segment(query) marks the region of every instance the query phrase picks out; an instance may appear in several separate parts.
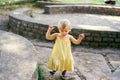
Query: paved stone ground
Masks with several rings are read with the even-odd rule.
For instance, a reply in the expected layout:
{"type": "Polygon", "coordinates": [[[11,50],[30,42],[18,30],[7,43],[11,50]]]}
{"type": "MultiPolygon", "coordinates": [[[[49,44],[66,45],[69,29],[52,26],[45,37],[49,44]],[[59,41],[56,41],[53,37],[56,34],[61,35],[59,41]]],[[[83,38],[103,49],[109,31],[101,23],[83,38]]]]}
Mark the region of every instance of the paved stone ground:
{"type": "MultiPolygon", "coordinates": [[[[111,80],[109,79],[116,80],[120,80],[120,77],[118,76],[120,73],[120,68],[119,70],[120,64],[120,50],[114,49],[95,49],[91,48],[77,47],[72,47],[72,52],[74,57],[75,63],[75,71],[71,73],[72,72],[67,73],[73,77],[75,77],[75,80],[111,80]],[[117,79],[112,79],[112,78],[116,78],[117,79]]],[[[53,43],[48,43],[40,42],[36,40],[31,40],[31,41],[34,45],[36,48],[38,52],[37,56],[38,58],[38,65],[39,63],[42,67],[44,71],[46,77],[48,78],[49,72],[48,68],[47,67],[47,63],[49,59],[50,55],[52,51],[53,43]]],[[[57,80],[62,80],[59,78],[59,74],[60,75],[62,74],[59,72],[57,72],[56,75],[57,80]]]]}
{"type": "MultiPolygon", "coordinates": [[[[77,47],[72,47],[72,51],[75,62],[75,71],[73,72],[68,72],[68,76],[69,75],[76,78],[74,79],[77,80],[120,80],[120,75],[119,77],[120,71],[120,50],[116,49],[95,49],[91,48],[77,47]]],[[[31,40],[30,38],[30,40],[34,45],[38,53],[37,52],[36,56],[38,63],[39,64],[41,65],[44,71],[44,74],[48,80],[49,72],[49,71],[47,67],[47,63],[49,59],[50,55],[52,51],[53,43],[39,42],[41,41],[35,40],[31,40]]],[[[4,10],[0,15],[0,29],[7,31],[6,30],[8,29],[6,29],[8,21],[8,16],[6,12],[5,11],[6,15],[4,14],[4,10]]],[[[60,71],[59,73],[58,71],[55,76],[56,78],[56,80],[61,80],[59,75],[61,75],[60,71]]],[[[120,20],[120,18],[118,17],[114,19],[116,21],[119,26],[120,24],[118,23],[120,20]]],[[[104,23],[105,20],[106,21],[105,17],[101,17],[104,23]]],[[[91,22],[89,18],[89,21],[86,22],[88,23],[87,25],[91,24],[91,22]]],[[[86,18],[88,17],[90,18],[90,15],[85,14],[86,18]]],[[[95,16],[91,16],[92,19],[96,18],[95,16]]],[[[102,23],[100,23],[96,25],[102,25],[102,23]]],[[[110,19],[108,19],[108,21],[113,21],[110,19]]],[[[114,23],[111,24],[113,24],[112,27],[114,27],[114,23]]],[[[109,26],[107,22],[106,25],[108,25],[109,26]]],[[[82,21],[85,22],[87,21],[82,21]]]]}

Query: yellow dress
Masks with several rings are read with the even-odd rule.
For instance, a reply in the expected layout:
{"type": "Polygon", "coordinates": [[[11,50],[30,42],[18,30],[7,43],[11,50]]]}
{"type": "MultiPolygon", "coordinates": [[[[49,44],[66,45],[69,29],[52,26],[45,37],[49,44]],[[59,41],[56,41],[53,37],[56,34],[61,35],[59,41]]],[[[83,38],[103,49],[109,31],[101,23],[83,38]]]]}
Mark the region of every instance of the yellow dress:
{"type": "Polygon", "coordinates": [[[52,54],[49,60],[48,64],[48,68],[52,70],[59,71],[67,70],[68,71],[73,71],[74,69],[74,62],[73,57],[71,53],[71,43],[69,39],[65,40],[62,39],[58,36],[57,36],[54,47],[53,48],[52,54]]]}

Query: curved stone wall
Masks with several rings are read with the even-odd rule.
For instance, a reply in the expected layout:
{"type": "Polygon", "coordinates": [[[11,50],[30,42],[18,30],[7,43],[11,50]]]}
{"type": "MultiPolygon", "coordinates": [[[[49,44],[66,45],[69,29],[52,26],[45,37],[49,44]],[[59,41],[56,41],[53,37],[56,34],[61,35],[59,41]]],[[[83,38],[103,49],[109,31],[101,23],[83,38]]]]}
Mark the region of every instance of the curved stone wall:
{"type": "MultiPolygon", "coordinates": [[[[23,13],[26,12],[26,13],[29,12],[29,15],[31,11],[32,13],[31,9],[26,8],[24,9],[19,9],[10,13],[9,19],[9,23],[11,31],[12,31],[23,36],[27,37],[36,38],[42,40],[46,40],[45,38],[45,34],[47,30],[49,24],[45,24],[41,22],[39,22],[39,20],[34,19],[31,17],[23,13]]],[[[84,40],[82,41],[81,45],[91,47],[109,47],[120,48],[120,32],[104,31],[87,30],[85,29],[77,29],[73,28],[71,32],[71,34],[77,38],[80,32],[81,34],[81,32],[85,33],[85,37],[86,36],[84,40]]],[[[56,29],[52,32],[58,32],[57,28],[54,28],[56,29]]]]}

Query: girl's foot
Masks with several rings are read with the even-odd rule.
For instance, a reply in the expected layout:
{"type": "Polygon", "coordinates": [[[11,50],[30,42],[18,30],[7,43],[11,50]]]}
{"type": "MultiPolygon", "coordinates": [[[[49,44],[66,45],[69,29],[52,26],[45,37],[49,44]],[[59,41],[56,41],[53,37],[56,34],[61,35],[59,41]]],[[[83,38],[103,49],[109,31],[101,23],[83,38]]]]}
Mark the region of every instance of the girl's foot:
{"type": "Polygon", "coordinates": [[[55,80],[55,79],[54,75],[56,71],[50,71],[49,80],[55,80]]]}
{"type": "Polygon", "coordinates": [[[54,75],[56,71],[50,71],[50,75],[54,75]]]}
{"type": "Polygon", "coordinates": [[[61,75],[62,80],[66,80],[68,77],[66,75],[66,71],[65,69],[62,73],[62,77],[61,75]]]}
{"type": "Polygon", "coordinates": [[[67,72],[65,69],[62,73],[61,79],[64,80],[75,80],[75,77],[70,76],[66,75],[66,71],[67,72]]]}

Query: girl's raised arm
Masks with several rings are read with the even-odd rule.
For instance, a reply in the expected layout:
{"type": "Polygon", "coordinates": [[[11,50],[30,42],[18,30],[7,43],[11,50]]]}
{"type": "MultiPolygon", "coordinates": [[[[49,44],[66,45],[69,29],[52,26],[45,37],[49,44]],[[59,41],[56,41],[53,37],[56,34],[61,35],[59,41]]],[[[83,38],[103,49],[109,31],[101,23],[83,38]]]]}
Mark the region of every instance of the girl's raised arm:
{"type": "Polygon", "coordinates": [[[55,33],[51,34],[51,31],[55,28],[51,25],[50,25],[46,33],[46,39],[50,40],[54,40],[57,36],[58,33],[55,33]]]}
{"type": "Polygon", "coordinates": [[[70,37],[70,41],[75,44],[79,44],[82,40],[84,38],[84,34],[80,34],[78,39],[75,39],[71,34],[70,37]]]}

